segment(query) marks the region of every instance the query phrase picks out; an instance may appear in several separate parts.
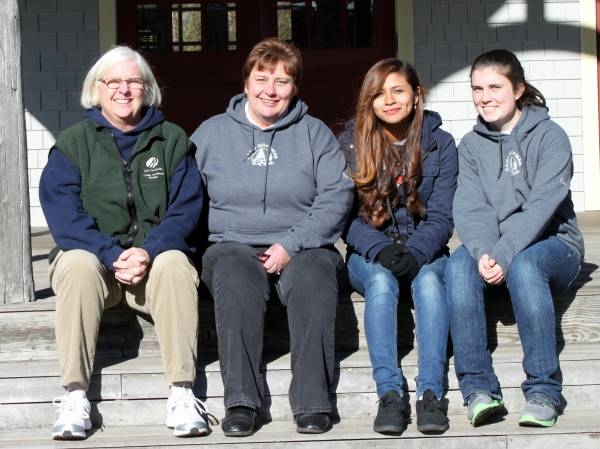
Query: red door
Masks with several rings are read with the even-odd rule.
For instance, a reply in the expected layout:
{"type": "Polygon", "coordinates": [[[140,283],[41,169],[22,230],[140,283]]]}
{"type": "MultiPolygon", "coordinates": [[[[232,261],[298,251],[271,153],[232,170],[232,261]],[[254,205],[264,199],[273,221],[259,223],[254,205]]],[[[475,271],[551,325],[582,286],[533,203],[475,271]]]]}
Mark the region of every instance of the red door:
{"type": "Polygon", "coordinates": [[[142,51],[152,66],[164,93],[163,108],[169,120],[177,123],[191,133],[201,121],[225,110],[231,96],[242,91],[241,69],[248,52],[256,42],[265,37],[276,36],[295,43],[302,51],[304,62],[304,77],[300,87],[300,97],[308,104],[310,114],[320,118],[333,127],[337,127],[351,116],[362,77],[369,66],[378,60],[395,55],[394,0],[322,0],[300,1],[256,0],[223,1],[219,0],[197,0],[193,3],[183,3],[167,0],[128,0],[119,2],[117,25],[119,43],[127,44],[142,51]]]}

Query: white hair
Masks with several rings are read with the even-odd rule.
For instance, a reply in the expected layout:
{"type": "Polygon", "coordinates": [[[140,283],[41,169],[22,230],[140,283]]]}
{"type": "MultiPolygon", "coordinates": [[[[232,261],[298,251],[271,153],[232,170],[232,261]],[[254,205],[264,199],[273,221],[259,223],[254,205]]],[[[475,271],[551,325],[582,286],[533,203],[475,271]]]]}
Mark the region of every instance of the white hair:
{"type": "Polygon", "coordinates": [[[162,100],[162,96],[160,90],[153,73],[147,61],[136,51],[126,46],[116,46],[103,54],[91,68],[87,74],[83,84],[80,103],[85,109],[89,109],[100,104],[100,100],[97,82],[116,64],[125,61],[133,60],[137,63],[144,81],[144,93],[143,104],[146,106],[160,106],[162,100]]]}

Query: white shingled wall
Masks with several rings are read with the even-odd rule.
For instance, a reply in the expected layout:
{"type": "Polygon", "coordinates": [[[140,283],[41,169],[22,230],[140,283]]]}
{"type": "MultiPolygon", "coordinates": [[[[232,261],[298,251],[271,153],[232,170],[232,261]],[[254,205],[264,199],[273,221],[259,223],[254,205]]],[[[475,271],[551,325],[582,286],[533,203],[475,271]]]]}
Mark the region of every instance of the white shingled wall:
{"type": "Polygon", "coordinates": [[[40,176],[47,160],[48,150],[61,130],[81,119],[82,110],[78,100],[83,79],[91,63],[97,58],[99,53],[98,0],[27,0],[20,3],[21,34],[22,40],[22,69],[30,194],[31,226],[47,226],[39,202],[38,189],[40,176]]]}
{"type": "Polygon", "coordinates": [[[414,2],[414,56],[415,64],[430,92],[428,107],[439,112],[444,120],[444,128],[453,134],[458,142],[462,136],[472,128],[476,114],[470,100],[469,65],[480,52],[496,48],[506,48],[515,52],[522,62],[527,79],[543,93],[547,101],[552,118],[565,129],[571,140],[574,158],[574,176],[571,186],[576,210],[584,210],[581,65],[580,48],[580,5],[578,0],[545,1],[537,0],[482,1],[468,0],[420,0],[414,2]]]}

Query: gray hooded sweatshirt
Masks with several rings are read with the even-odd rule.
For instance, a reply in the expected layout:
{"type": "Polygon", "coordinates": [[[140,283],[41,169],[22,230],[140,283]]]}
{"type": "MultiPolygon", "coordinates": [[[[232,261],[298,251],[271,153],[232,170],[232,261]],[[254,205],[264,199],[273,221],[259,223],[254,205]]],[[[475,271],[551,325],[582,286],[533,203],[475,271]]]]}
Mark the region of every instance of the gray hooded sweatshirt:
{"type": "Polygon", "coordinates": [[[521,251],[537,241],[555,235],[576,250],[582,260],[584,253],[583,237],[578,228],[571,198],[570,185],[573,171],[571,146],[568,137],[562,128],[552,121],[544,107],[531,106],[524,108],[518,122],[510,134],[490,131],[480,117],[472,131],[465,135],[458,148],[459,158],[459,169],[458,184],[453,207],[454,224],[462,243],[477,261],[485,253],[497,261],[506,274],[514,257],[521,251]]]}
{"type": "Polygon", "coordinates": [[[212,117],[201,124],[191,137],[197,147],[196,160],[207,190],[209,201],[208,220],[209,242],[235,241],[255,246],[269,246],[275,243],[280,243],[291,257],[303,249],[332,245],[339,238],[347,220],[354,199],[354,183],[345,173],[346,165],[344,156],[335,137],[323,122],[307,114],[307,105],[298,99],[292,101],[288,113],[272,126],[264,130],[249,122],[245,112],[246,98],[243,93],[233,97],[225,113],[212,117]]]}

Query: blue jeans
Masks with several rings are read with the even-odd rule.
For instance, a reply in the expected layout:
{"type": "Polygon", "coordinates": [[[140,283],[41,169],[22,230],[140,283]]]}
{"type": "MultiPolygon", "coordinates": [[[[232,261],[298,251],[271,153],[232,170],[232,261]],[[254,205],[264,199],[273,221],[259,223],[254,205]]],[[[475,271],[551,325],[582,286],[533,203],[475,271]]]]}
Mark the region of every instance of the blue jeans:
{"type": "MultiPolygon", "coordinates": [[[[406,385],[397,357],[397,305],[400,292],[398,280],[390,271],[378,263],[369,262],[359,255],[353,253],[348,260],[348,270],[350,282],[355,290],[365,297],[365,312],[364,323],[369,353],[378,395],[380,398],[390,390],[394,390],[401,394],[406,385]]],[[[430,263],[423,266],[412,282],[411,289],[415,310],[418,347],[418,371],[417,396],[421,395],[430,388],[440,399],[444,392],[444,379],[446,371],[446,353],[449,327],[443,279],[447,257],[443,256],[430,263]]]]}
{"type": "MultiPolygon", "coordinates": [[[[534,244],[515,256],[505,277],[524,353],[523,366],[526,376],[522,384],[522,390],[526,398],[535,393],[545,394],[556,406],[561,406],[561,377],[556,345],[555,317],[553,295],[564,291],[577,276],[580,266],[579,254],[557,237],[551,237],[534,244]]],[[[487,285],[479,274],[477,262],[462,245],[451,256],[447,264],[446,275],[447,297],[456,373],[464,400],[476,392],[484,392],[500,400],[501,396],[500,385],[492,367],[492,358],[488,349],[484,295],[487,285]]]]}

